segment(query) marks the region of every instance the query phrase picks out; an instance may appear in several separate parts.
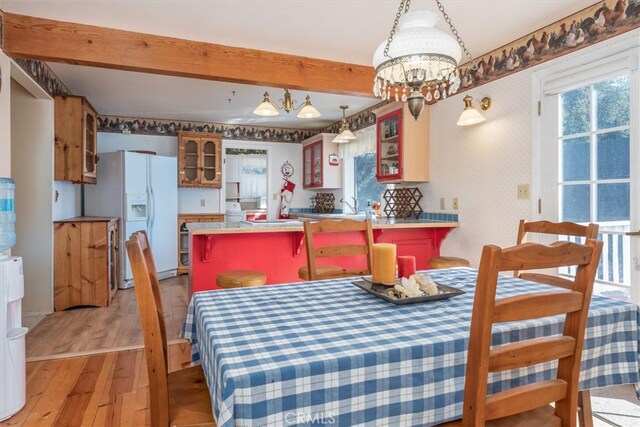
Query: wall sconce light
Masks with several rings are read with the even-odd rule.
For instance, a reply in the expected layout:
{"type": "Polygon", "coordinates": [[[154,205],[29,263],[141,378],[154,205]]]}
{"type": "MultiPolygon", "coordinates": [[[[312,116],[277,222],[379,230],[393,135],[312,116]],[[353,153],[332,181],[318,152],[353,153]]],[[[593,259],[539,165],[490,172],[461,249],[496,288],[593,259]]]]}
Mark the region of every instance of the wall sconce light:
{"type": "MultiPolygon", "coordinates": [[[[464,110],[461,115],[457,122],[457,126],[467,126],[477,124],[485,121],[485,119],[481,113],[473,106],[473,98],[468,95],[463,98],[465,106],[464,110]]],[[[480,108],[484,111],[489,109],[491,105],[491,99],[488,97],[484,97],[480,102],[480,108]]]]}

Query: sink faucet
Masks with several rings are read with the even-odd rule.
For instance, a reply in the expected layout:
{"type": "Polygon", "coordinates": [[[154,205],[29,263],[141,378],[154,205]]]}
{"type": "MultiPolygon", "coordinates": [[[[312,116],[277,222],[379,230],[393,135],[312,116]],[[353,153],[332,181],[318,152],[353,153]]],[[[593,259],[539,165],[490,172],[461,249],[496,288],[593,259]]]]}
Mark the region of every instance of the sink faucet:
{"type": "Polygon", "coordinates": [[[340,199],[340,202],[343,203],[353,211],[353,214],[358,214],[358,202],[356,198],[354,197],[352,197],[353,201],[353,205],[352,205],[347,201],[343,198],[340,199]]]}

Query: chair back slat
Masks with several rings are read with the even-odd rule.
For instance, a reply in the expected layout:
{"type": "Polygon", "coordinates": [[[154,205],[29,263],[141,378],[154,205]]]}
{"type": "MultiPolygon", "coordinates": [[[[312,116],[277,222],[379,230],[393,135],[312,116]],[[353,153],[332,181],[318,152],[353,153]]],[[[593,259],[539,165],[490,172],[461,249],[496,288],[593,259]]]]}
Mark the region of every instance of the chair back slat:
{"type": "Polygon", "coordinates": [[[359,221],[348,219],[343,220],[324,220],[315,222],[309,221],[303,221],[307,258],[308,280],[314,280],[334,278],[358,276],[371,274],[373,236],[371,220],[359,221]],[[347,256],[366,256],[366,269],[358,269],[346,268],[321,274],[318,273],[316,266],[316,258],[334,258],[347,256]],[[352,233],[359,232],[364,234],[364,243],[360,245],[349,244],[343,245],[331,245],[319,247],[315,247],[314,235],[321,233],[352,233]]]}
{"type": "Polygon", "coordinates": [[[575,243],[557,242],[549,246],[528,243],[505,249],[490,245],[484,246],[479,268],[471,324],[464,393],[463,426],[483,426],[486,420],[498,418],[527,411],[555,401],[555,416],[562,420],[563,425],[574,426],[576,417],[579,370],[589,305],[603,242],[587,239],[584,245],[575,243]],[[514,264],[524,269],[550,268],[567,265],[570,261],[576,268],[576,275],[570,291],[564,290],[541,292],[512,296],[496,301],[499,272],[514,270],[514,264]],[[556,315],[566,313],[563,334],[557,341],[530,340],[491,349],[493,323],[501,321],[512,321],[556,315]],[[514,358],[513,363],[528,365],[559,359],[555,380],[536,382],[497,393],[490,396],[486,395],[489,370],[508,369],[510,356],[514,358]]]}
{"type": "Polygon", "coordinates": [[[522,279],[554,286],[559,287],[566,289],[572,289],[573,285],[573,281],[560,277],[546,274],[542,273],[526,273],[522,272],[524,273],[520,273],[518,277],[522,279]]]}
{"type": "Polygon", "coordinates": [[[493,321],[495,323],[519,321],[568,313],[581,310],[583,301],[581,292],[569,291],[553,291],[551,292],[541,292],[515,296],[502,299],[496,302],[493,321]]]}
{"type": "MultiPolygon", "coordinates": [[[[586,226],[570,222],[564,222],[556,223],[548,221],[536,221],[528,222],[524,220],[520,220],[516,244],[517,245],[523,244],[528,233],[532,233],[562,236],[568,236],[583,237],[586,239],[597,239],[599,228],[598,224],[591,223],[586,226]]],[[[559,282],[549,278],[557,276],[543,274],[536,276],[529,276],[527,280],[553,285],[560,286],[564,288],[570,289],[567,282],[559,282]]],[[[514,277],[521,277],[518,270],[513,270],[514,277]]]]}
{"type": "Polygon", "coordinates": [[[492,420],[524,412],[564,399],[568,387],[566,382],[562,380],[557,379],[555,380],[541,381],[494,394],[487,398],[486,420],[492,420]]]}
{"type": "Polygon", "coordinates": [[[501,271],[542,269],[559,267],[564,266],[574,266],[587,264],[590,260],[591,250],[583,245],[571,242],[560,241],[548,246],[532,243],[526,243],[510,248],[504,250],[502,254],[500,267],[501,271]]]}
{"type": "Polygon", "coordinates": [[[341,246],[327,246],[320,248],[315,249],[315,255],[317,258],[322,257],[333,257],[350,256],[365,255],[369,252],[367,246],[361,245],[343,245],[341,246]]]}
{"type": "Polygon", "coordinates": [[[566,336],[556,336],[552,337],[542,337],[504,345],[491,349],[489,361],[489,372],[496,372],[530,366],[536,364],[558,359],[572,355],[575,349],[575,338],[566,336]]]}
{"type": "Polygon", "coordinates": [[[168,358],[166,332],[160,292],[155,264],[145,231],[139,231],[132,234],[126,244],[127,253],[132,269],[134,285],[144,339],[145,351],[149,381],[151,425],[164,426],[169,424],[169,398],[167,374],[168,370],[168,358]]]}

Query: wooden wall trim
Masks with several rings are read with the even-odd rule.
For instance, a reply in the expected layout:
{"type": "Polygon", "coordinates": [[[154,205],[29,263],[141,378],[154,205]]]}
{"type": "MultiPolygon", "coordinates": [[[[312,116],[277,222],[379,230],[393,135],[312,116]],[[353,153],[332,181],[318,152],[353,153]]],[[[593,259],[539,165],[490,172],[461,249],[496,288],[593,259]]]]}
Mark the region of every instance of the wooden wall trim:
{"type": "Polygon", "coordinates": [[[107,68],[213,80],[264,86],[373,97],[372,86],[374,71],[373,67],[325,60],[174,38],[21,15],[4,12],[2,30],[2,48],[8,56],[107,68]]]}

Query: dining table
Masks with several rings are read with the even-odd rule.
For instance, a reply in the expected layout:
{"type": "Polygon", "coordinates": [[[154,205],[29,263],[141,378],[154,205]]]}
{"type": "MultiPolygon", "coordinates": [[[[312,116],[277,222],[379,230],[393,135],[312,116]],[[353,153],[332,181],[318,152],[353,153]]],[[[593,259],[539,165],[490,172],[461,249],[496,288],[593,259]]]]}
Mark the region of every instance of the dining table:
{"type": "MultiPolygon", "coordinates": [[[[424,271],[437,283],[457,288],[465,293],[448,299],[403,305],[396,305],[368,293],[353,284],[358,278],[337,279],[259,287],[197,292],[192,295],[181,335],[191,341],[193,362],[201,363],[211,396],[212,410],[218,426],[277,426],[330,424],[340,426],[426,426],[461,418],[471,315],[476,288],[477,270],[464,267],[424,271]]],[[[591,301],[582,357],[580,390],[640,382],[639,347],[640,314],[638,306],[629,302],[594,295],[591,301]]],[[[493,327],[492,345],[498,345],[535,337],[562,333],[564,315],[498,324],[493,327]]],[[[487,393],[493,393],[527,383],[555,377],[556,361],[524,368],[491,373],[487,393]]],[[[500,274],[496,298],[529,292],[552,290],[549,286],[500,274]]]]}

